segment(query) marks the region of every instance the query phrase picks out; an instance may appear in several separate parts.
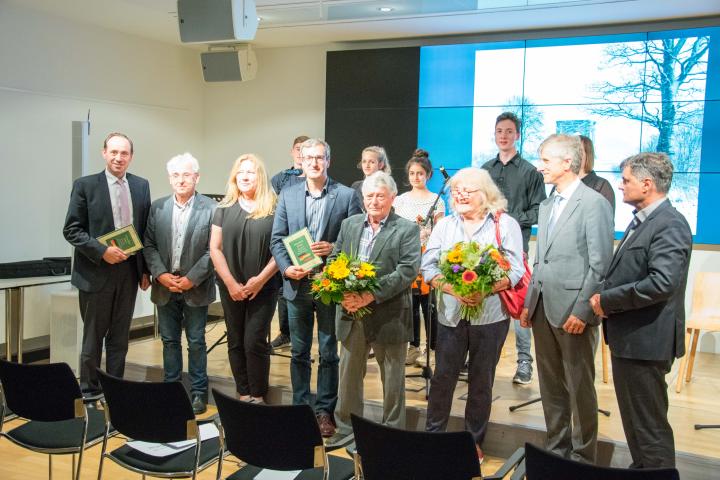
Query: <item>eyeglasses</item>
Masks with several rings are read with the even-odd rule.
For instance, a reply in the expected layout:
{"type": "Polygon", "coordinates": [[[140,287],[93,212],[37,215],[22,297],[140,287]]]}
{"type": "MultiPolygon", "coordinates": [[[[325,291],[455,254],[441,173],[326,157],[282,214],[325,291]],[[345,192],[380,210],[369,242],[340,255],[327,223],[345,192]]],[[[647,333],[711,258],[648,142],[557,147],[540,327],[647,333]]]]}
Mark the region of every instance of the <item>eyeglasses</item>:
{"type": "Polygon", "coordinates": [[[455,188],[451,189],[451,195],[455,197],[466,198],[467,198],[473,193],[480,191],[480,188],[474,189],[475,190],[461,189],[460,189],[455,188]]]}
{"type": "Polygon", "coordinates": [[[326,156],[322,155],[317,155],[319,156],[303,156],[302,160],[306,163],[311,164],[315,162],[320,163],[324,161],[326,156]]]}

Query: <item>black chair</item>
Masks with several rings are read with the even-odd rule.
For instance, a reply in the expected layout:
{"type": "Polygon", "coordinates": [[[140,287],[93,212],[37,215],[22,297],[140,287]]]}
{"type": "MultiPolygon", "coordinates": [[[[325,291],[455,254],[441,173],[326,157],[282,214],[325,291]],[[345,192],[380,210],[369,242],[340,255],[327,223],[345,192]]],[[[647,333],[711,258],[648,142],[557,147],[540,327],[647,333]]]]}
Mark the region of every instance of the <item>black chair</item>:
{"type": "Polygon", "coordinates": [[[154,443],[167,443],[190,440],[195,440],[195,445],[191,448],[169,456],[157,457],[145,454],[125,444],[111,452],[107,452],[107,433],[103,441],[98,476],[98,480],[102,478],[103,462],[106,457],[128,470],[146,475],[167,478],[178,478],[191,477],[195,479],[197,474],[217,461],[221,452],[220,441],[217,437],[203,441],[200,439],[198,422],[195,418],[189,397],[181,382],[139,382],[120,379],[98,369],[98,375],[104,394],[104,406],[107,426],[111,425],[121,434],[133,440],[154,443]]]}
{"type": "Polygon", "coordinates": [[[357,467],[356,479],[361,472],[363,480],[434,480],[438,479],[449,480],[461,480],[482,479],[475,444],[471,435],[468,431],[452,432],[423,432],[402,430],[381,425],[352,414],[351,417],[357,449],[355,459],[357,467]]]}
{"type": "MultiPolygon", "coordinates": [[[[354,471],[353,461],[332,455],[327,455],[313,410],[307,405],[282,405],[276,406],[252,404],[229,397],[213,389],[213,393],[221,423],[221,438],[228,451],[247,465],[227,478],[231,480],[252,480],[264,469],[287,471],[294,470],[302,470],[295,480],[346,480],[352,478],[354,471]]],[[[216,474],[219,480],[222,475],[222,461],[216,474]]]]}
{"type": "Polygon", "coordinates": [[[674,468],[650,469],[628,469],[605,467],[582,463],[567,459],[526,442],[525,446],[526,460],[526,480],[574,480],[578,479],[589,480],[679,480],[679,472],[674,468]]]}
{"type": "Polygon", "coordinates": [[[103,413],[95,409],[88,409],[86,403],[95,402],[99,398],[83,399],[79,385],[70,367],[64,363],[57,363],[40,365],[20,364],[0,360],[0,437],[4,437],[22,447],[36,452],[49,454],[49,478],[52,478],[52,455],[71,454],[73,459],[72,473],[75,480],[79,480],[84,450],[99,443],[103,438],[105,426],[103,413]],[[28,421],[4,433],[3,427],[6,420],[5,413],[9,407],[17,416],[28,421]],[[75,465],[75,454],[79,456],[75,465]]]}

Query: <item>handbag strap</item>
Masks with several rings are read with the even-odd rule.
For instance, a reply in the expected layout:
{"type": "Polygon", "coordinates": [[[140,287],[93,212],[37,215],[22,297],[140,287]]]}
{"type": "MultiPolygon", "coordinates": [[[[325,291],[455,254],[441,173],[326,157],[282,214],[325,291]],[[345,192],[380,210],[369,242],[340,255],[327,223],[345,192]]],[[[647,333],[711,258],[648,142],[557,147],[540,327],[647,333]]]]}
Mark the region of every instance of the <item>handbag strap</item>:
{"type": "Polygon", "coordinates": [[[493,216],[494,221],[495,225],[495,233],[496,239],[498,246],[499,249],[502,249],[502,244],[500,235],[499,220],[500,217],[502,213],[501,211],[497,211],[493,216]]]}

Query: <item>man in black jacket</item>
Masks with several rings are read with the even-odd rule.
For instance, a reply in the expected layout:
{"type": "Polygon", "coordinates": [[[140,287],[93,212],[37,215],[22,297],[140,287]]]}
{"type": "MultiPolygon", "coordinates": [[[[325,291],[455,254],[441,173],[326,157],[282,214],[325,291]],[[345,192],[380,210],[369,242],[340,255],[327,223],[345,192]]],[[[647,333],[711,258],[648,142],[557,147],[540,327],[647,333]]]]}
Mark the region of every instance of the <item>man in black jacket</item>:
{"type": "Polygon", "coordinates": [[[614,382],[623,425],[633,462],[631,468],[675,467],[675,454],[673,432],[667,418],[668,400],[665,376],[670,370],[674,359],[684,355],[685,292],[692,245],[692,233],[684,216],[673,207],[666,196],[672,180],[673,166],[665,153],[642,153],[624,160],[621,165],[623,201],[635,207],[634,217],[616,251],[606,276],[603,291],[593,296],[590,302],[596,314],[606,317],[603,322],[605,335],[611,351],[614,382]]]}
{"type": "Polygon", "coordinates": [[[101,392],[96,372],[100,365],[104,340],[106,352],[106,369],[109,374],[119,377],[123,376],[128,345],[129,331],[136,298],[138,285],[144,290],[149,287],[149,276],[142,254],[126,255],[118,246],[107,246],[98,241],[98,237],[132,223],[139,237],[143,238],[150,205],[149,181],[126,172],[133,158],[133,143],[124,133],[110,133],[104,142],[102,154],[107,166],[102,172],[79,178],[74,182],[63,232],[65,239],[75,248],[71,282],[79,291],[80,312],[84,323],[80,365],[81,388],[87,395],[101,392]]]}

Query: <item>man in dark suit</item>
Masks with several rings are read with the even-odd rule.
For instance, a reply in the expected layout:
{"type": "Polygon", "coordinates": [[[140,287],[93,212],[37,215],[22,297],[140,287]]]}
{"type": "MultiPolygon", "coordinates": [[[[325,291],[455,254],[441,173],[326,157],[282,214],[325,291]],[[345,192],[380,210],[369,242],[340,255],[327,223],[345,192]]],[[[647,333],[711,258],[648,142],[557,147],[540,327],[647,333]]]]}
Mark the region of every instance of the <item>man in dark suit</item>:
{"type": "Polygon", "coordinates": [[[672,182],[673,166],[666,154],[646,152],[626,159],[621,163],[622,179],[619,187],[623,194],[623,201],[635,207],[634,217],[615,253],[606,276],[602,292],[593,296],[590,301],[595,314],[603,317],[604,332],[612,355],[613,378],[623,425],[632,459],[631,468],[675,467],[675,454],[673,432],[667,418],[668,399],[665,375],[670,371],[673,361],[685,354],[684,336],[685,324],[684,300],[692,243],[692,233],[684,216],[673,207],[666,196],[672,182]]]}
{"type": "Polygon", "coordinates": [[[120,377],[124,375],[125,359],[128,347],[129,331],[136,298],[138,285],[144,290],[149,287],[149,276],[142,254],[126,255],[119,247],[102,245],[96,238],[132,223],[139,237],[143,237],[150,205],[150,194],[148,180],[126,173],[133,157],[133,143],[124,133],[111,133],[104,141],[102,153],[107,168],[100,173],[79,178],[74,182],[63,232],[65,239],[75,247],[71,284],[78,288],[80,310],[84,325],[80,364],[80,380],[83,391],[92,394],[100,392],[96,371],[100,364],[104,339],[106,352],[106,371],[112,375],[120,377]]]}
{"type": "Polygon", "coordinates": [[[380,171],[366,177],[362,187],[364,203],[367,214],[355,215],[344,220],[330,260],[342,251],[376,265],[376,277],[380,286],[378,291],[346,294],[341,306],[336,309],[336,332],[341,344],[338,402],[335,417],[340,438],[352,432],[350,414],[363,415],[363,382],[367,368],[367,358],[371,348],[380,367],[383,390],[383,410],[382,423],[397,428],[405,429],[405,361],[408,342],[413,338],[411,286],[417,276],[421,255],[418,225],[390,212],[398,189],[390,174],[380,171]],[[369,314],[354,320],[351,313],[366,306],[372,310],[369,314]]]}
{"type": "Polygon", "coordinates": [[[597,438],[597,398],[594,383],[594,357],[598,342],[598,323],[588,302],[591,296],[601,290],[603,276],[612,257],[613,221],[610,205],[601,195],[583,184],[579,178],[582,145],[578,136],[552,135],[540,145],[541,166],[544,182],[556,186],[555,194],[540,204],[536,254],[531,281],[520,320],[523,326],[532,326],[535,342],[540,388],[548,438],[547,448],[564,457],[588,463],[595,463],[597,438]]]}
{"type": "Polygon", "coordinates": [[[362,211],[358,197],[353,190],[329,178],[327,173],[330,163],[330,147],[323,140],[309,139],[302,144],[303,169],[307,181],[284,188],[279,197],[274,220],[271,242],[271,249],[283,278],[283,294],[287,302],[291,341],[291,376],[294,404],[310,404],[311,361],[310,356],[314,323],[313,311],[317,312],[318,338],[320,358],[318,369],[317,392],[314,406],[321,432],[326,438],[336,433],[332,418],[337,400],[338,374],[337,340],[335,333],[335,307],[314,299],[310,289],[311,281],[310,276],[313,272],[294,265],[283,243],[283,238],[307,227],[314,241],[311,245],[312,251],[323,258],[330,254],[344,219],[362,211]]]}
{"type": "Polygon", "coordinates": [[[143,254],[153,279],[151,294],[151,299],[157,306],[160,335],[163,343],[164,381],[179,381],[182,377],[183,363],[181,347],[181,335],[184,326],[188,347],[188,369],[191,385],[192,408],[196,414],[205,413],[208,393],[207,359],[205,333],[209,304],[215,300],[214,272],[209,253],[210,228],[216,202],[209,198],[196,192],[196,185],[199,180],[199,163],[192,155],[186,153],[172,158],[166,165],[173,194],[157,200],[152,203],[145,233],[143,254]]]}

